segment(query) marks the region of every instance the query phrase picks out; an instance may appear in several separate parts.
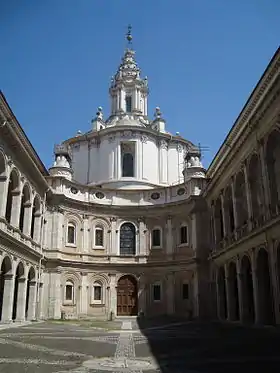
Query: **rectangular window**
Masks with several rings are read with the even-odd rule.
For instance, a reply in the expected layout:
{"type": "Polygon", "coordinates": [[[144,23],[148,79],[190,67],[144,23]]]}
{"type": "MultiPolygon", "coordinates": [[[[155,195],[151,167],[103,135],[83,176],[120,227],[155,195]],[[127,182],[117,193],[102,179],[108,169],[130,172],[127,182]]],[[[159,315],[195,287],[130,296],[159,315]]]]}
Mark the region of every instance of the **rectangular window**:
{"type": "Polygon", "coordinates": [[[132,111],[132,97],[128,95],[125,98],[126,107],[126,111],[127,113],[131,113],[132,111]]]}
{"type": "Polygon", "coordinates": [[[135,177],[135,149],[135,142],[129,142],[125,143],[121,143],[121,157],[122,177],[135,177]]]}
{"type": "Polygon", "coordinates": [[[94,301],[100,301],[101,303],[102,297],[102,290],[101,286],[97,285],[95,286],[94,287],[94,301]]]}
{"type": "Polygon", "coordinates": [[[104,241],[103,237],[104,239],[103,229],[101,228],[96,228],[95,231],[95,246],[98,246],[103,247],[104,241]]]}
{"type": "Polygon", "coordinates": [[[180,229],[180,242],[181,244],[185,244],[188,243],[188,231],[187,226],[182,226],[180,229]]]}
{"type": "Polygon", "coordinates": [[[183,284],[182,287],[182,296],[183,300],[185,300],[189,299],[189,284],[183,284]]]}
{"type": "Polygon", "coordinates": [[[160,229],[154,229],[152,232],[152,246],[157,247],[161,246],[161,233],[160,229]]]}
{"type": "Polygon", "coordinates": [[[75,226],[71,225],[69,225],[67,231],[67,243],[71,244],[75,244],[75,226]]]}
{"type": "Polygon", "coordinates": [[[160,301],[161,299],[161,286],[159,284],[155,284],[154,286],[153,284],[153,300],[156,301],[160,301]]]}
{"type": "Polygon", "coordinates": [[[72,301],[73,299],[73,285],[71,284],[66,284],[65,295],[66,302],[67,301],[72,301]]]}

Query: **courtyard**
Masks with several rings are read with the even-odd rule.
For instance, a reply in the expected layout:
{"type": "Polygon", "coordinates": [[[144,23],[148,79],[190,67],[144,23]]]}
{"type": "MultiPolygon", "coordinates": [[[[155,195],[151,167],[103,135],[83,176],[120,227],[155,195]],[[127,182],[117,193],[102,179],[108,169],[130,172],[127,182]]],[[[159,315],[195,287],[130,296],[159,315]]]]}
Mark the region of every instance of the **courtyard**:
{"type": "Polygon", "coordinates": [[[231,373],[241,369],[247,372],[278,372],[280,361],[279,351],[280,339],[280,330],[272,327],[248,327],[230,324],[195,322],[188,322],[183,320],[167,319],[148,320],[123,319],[112,322],[71,321],[57,322],[31,323],[25,326],[0,329],[0,372],[27,373],[39,372],[46,373],[74,373],[121,372],[144,373],[161,372],[165,373],[226,372],[231,373]]]}

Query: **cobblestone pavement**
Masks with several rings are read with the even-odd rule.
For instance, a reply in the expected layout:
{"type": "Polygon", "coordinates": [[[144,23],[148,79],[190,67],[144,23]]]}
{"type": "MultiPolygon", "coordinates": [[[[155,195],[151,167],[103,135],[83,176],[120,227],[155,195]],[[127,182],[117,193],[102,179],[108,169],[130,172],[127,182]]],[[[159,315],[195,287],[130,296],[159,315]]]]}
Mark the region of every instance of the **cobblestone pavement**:
{"type": "Polygon", "coordinates": [[[186,322],[182,320],[158,320],[150,321],[123,320],[117,323],[105,325],[102,329],[95,329],[84,324],[64,323],[48,323],[32,324],[22,327],[0,330],[0,372],[9,373],[100,373],[104,372],[125,373],[197,373],[201,372],[218,373],[230,373],[239,370],[250,372],[280,372],[280,330],[276,328],[259,328],[213,323],[186,322]],[[114,329],[110,330],[110,325],[114,325],[114,329]]]}

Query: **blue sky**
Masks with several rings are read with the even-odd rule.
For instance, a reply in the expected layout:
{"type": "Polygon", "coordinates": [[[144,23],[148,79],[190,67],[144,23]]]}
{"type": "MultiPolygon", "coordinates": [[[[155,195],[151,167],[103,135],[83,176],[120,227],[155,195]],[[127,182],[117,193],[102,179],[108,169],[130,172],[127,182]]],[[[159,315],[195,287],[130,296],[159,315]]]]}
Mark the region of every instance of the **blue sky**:
{"type": "Polygon", "coordinates": [[[205,166],[209,164],[247,99],[279,45],[280,35],[280,0],[145,0],[139,1],[113,0],[8,0],[1,5],[0,24],[1,46],[0,73],[0,86],[15,114],[45,165],[49,167],[52,163],[54,145],[76,134],[77,130],[85,132],[91,128],[90,122],[98,106],[102,106],[107,117],[109,113],[109,101],[108,90],[110,79],[118,67],[126,45],[124,37],[128,23],[132,23],[133,45],[136,51],[136,58],[144,76],[148,75],[150,88],[149,113],[152,118],[155,106],[159,106],[167,122],[168,130],[174,133],[178,131],[183,137],[210,149],[202,155],[205,166]]]}

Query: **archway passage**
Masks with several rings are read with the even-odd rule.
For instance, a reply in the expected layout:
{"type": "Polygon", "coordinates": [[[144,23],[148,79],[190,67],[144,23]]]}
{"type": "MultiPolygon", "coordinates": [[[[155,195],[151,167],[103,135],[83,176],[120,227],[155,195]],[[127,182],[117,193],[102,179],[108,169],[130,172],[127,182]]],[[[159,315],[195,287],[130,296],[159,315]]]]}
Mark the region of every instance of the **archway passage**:
{"type": "Polygon", "coordinates": [[[13,307],[12,312],[12,320],[17,320],[15,319],[19,316],[18,313],[19,308],[18,307],[18,301],[20,297],[20,289],[21,291],[19,284],[24,274],[24,270],[23,265],[22,263],[19,263],[17,267],[15,278],[14,289],[13,307]]]}
{"type": "Polygon", "coordinates": [[[232,321],[240,320],[239,319],[239,305],[238,286],[236,264],[232,261],[229,266],[229,292],[230,302],[229,307],[231,308],[229,311],[230,317],[232,321]]]}
{"type": "Polygon", "coordinates": [[[260,319],[261,323],[266,324],[274,324],[273,300],[272,291],[271,281],[270,277],[269,260],[267,251],[265,249],[261,249],[258,254],[257,259],[257,269],[258,289],[259,299],[260,319]]]}
{"type": "Polygon", "coordinates": [[[219,318],[223,320],[227,319],[228,314],[227,307],[226,295],[225,278],[225,271],[223,267],[219,267],[221,268],[218,271],[218,283],[217,281],[218,289],[218,310],[219,318]]]}
{"type": "Polygon", "coordinates": [[[3,261],[1,266],[0,277],[0,320],[2,320],[3,308],[8,305],[6,304],[5,303],[5,283],[7,280],[5,279],[6,275],[10,273],[12,268],[12,265],[10,259],[7,257],[5,257],[3,261]]]}
{"type": "Polygon", "coordinates": [[[118,282],[117,291],[117,316],[130,316],[137,315],[138,311],[138,298],[137,283],[136,279],[132,276],[127,275],[120,278],[118,282]]]}

